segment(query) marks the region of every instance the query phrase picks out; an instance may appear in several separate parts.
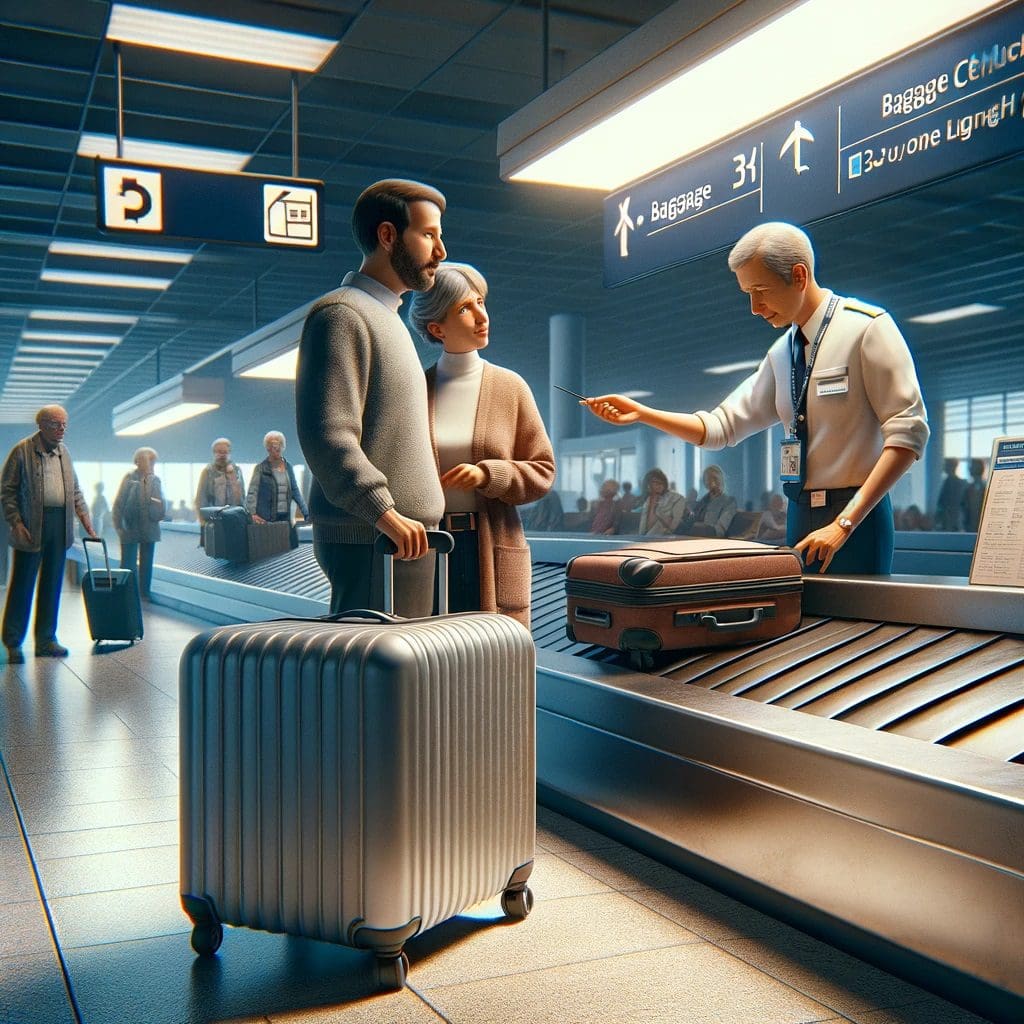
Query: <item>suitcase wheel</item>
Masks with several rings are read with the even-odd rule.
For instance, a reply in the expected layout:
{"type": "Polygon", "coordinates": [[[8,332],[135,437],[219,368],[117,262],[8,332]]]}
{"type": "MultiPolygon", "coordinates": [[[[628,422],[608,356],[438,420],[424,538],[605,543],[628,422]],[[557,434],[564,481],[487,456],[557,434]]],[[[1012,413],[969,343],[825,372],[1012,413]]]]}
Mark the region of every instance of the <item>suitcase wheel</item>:
{"type": "Polygon", "coordinates": [[[513,920],[522,920],[526,918],[532,909],[534,900],[533,893],[527,885],[522,888],[506,890],[501,895],[501,907],[506,916],[513,920]]]}
{"type": "Polygon", "coordinates": [[[391,991],[402,989],[405,985],[409,967],[409,959],[403,950],[398,955],[390,954],[384,955],[378,954],[376,960],[376,975],[378,988],[391,991]]]}
{"type": "Polygon", "coordinates": [[[220,947],[223,937],[223,929],[220,923],[216,921],[204,921],[194,926],[191,935],[191,946],[196,953],[201,956],[212,956],[220,947]]]}

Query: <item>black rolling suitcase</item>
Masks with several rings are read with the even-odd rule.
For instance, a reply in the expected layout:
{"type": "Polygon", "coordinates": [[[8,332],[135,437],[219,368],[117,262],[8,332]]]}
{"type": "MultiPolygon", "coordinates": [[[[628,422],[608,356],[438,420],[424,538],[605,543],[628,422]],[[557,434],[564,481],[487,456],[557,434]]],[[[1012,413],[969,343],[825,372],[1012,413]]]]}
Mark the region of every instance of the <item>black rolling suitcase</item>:
{"type": "Polygon", "coordinates": [[[248,528],[251,524],[251,517],[244,507],[238,506],[225,506],[221,507],[205,507],[200,510],[206,521],[203,526],[203,548],[210,557],[236,562],[245,562],[250,560],[248,528]]]}
{"type": "Polygon", "coordinates": [[[95,641],[135,641],[143,638],[142,610],[136,574],[130,569],[111,569],[105,539],[84,537],[83,544],[87,569],[82,581],[82,590],[91,637],[95,641]],[[89,543],[102,544],[105,569],[93,569],[89,556],[89,543]]]}

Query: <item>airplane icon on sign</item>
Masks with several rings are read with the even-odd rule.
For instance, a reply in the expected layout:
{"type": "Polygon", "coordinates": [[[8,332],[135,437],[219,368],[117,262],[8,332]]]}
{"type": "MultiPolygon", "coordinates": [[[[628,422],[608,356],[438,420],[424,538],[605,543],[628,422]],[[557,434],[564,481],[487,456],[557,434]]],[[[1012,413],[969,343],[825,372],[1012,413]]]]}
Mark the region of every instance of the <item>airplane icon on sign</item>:
{"type": "Polygon", "coordinates": [[[779,153],[779,159],[783,157],[787,150],[792,149],[793,153],[794,169],[799,174],[810,169],[808,165],[801,163],[801,142],[814,142],[814,135],[798,121],[796,119],[792,130],[786,139],[779,153]]]}

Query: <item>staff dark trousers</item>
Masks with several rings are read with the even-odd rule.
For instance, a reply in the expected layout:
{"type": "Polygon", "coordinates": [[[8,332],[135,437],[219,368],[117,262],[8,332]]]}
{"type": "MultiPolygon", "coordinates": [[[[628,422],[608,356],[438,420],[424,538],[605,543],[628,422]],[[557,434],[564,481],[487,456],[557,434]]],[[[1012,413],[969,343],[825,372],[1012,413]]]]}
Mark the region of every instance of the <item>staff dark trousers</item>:
{"type": "MultiPolygon", "coordinates": [[[[827,574],[891,574],[894,546],[894,524],[891,498],[887,494],[853,532],[835,556],[828,569],[827,574]]],[[[810,491],[803,491],[799,499],[789,501],[787,516],[787,544],[791,546],[815,530],[832,522],[840,515],[856,488],[827,491],[827,504],[820,508],[810,508],[810,491]]],[[[808,572],[820,571],[820,563],[815,562],[805,567],[808,572]]]]}
{"type": "Polygon", "coordinates": [[[150,597],[154,562],[155,542],[122,542],[120,548],[120,564],[122,569],[130,569],[135,572],[138,581],[140,596],[146,598],[150,597]]]}
{"type": "MultiPolygon", "coordinates": [[[[348,544],[330,543],[314,540],[314,555],[332,586],[330,609],[332,614],[359,608],[383,610],[383,555],[376,553],[371,544],[348,544]]],[[[410,561],[394,560],[394,581],[395,613],[408,618],[427,617],[431,614],[435,589],[435,553],[432,549],[424,558],[410,561]]]]}
{"type": "Polygon", "coordinates": [[[31,609],[33,588],[36,587],[36,604],[34,624],[34,638],[37,646],[55,640],[66,554],[66,517],[65,508],[44,509],[41,551],[28,552],[15,549],[13,553],[13,565],[2,627],[2,643],[8,647],[20,647],[25,638],[31,609]]]}

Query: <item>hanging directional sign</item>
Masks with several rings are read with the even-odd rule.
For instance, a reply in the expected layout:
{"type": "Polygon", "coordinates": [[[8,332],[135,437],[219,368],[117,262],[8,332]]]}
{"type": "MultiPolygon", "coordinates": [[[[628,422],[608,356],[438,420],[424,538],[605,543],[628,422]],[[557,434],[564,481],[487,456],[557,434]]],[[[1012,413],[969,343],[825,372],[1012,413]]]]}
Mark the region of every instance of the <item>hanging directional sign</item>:
{"type": "Polygon", "coordinates": [[[103,230],[143,233],[167,237],[318,250],[323,248],[323,182],[243,173],[214,172],[101,159],[96,161],[98,226],[103,230]]]}
{"type": "Polygon", "coordinates": [[[803,225],[1024,151],[1024,4],[1015,3],[774,117],[702,153],[617,191],[604,201],[604,282],[611,287],[733,244],[746,230],[763,221],[782,220],[803,225]]]}

